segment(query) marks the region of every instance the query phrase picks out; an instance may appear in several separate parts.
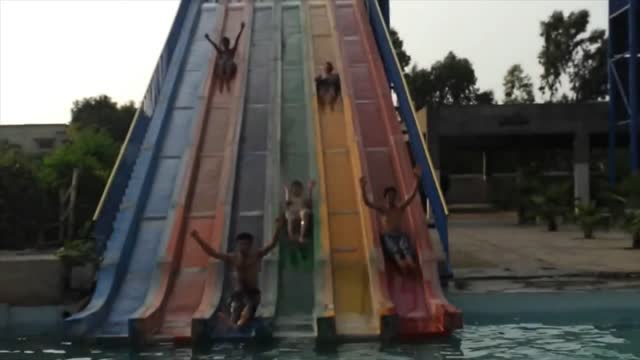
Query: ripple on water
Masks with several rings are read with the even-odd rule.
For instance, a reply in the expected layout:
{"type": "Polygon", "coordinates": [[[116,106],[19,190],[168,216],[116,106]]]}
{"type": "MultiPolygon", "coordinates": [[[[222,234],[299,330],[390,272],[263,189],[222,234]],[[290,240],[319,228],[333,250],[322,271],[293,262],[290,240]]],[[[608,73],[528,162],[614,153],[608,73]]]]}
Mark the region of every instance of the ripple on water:
{"type": "Polygon", "coordinates": [[[414,359],[437,360],[463,360],[467,359],[486,360],[495,359],[528,360],[640,360],[640,328],[629,326],[622,327],[610,326],[553,326],[542,324],[529,323],[504,325],[469,325],[450,339],[430,341],[426,343],[386,345],[371,343],[344,344],[331,347],[317,347],[314,342],[305,340],[285,340],[270,346],[263,346],[236,344],[216,344],[206,351],[196,352],[186,348],[174,348],[170,343],[136,352],[129,348],[84,347],[77,344],[41,341],[31,338],[0,341],[0,360],[29,359],[56,360],[62,358],[77,360],[126,360],[153,359],[166,360],[170,359],[183,360],[189,359],[208,360],[274,359],[285,360],[334,360],[338,359],[361,360],[405,360],[414,359]]]}

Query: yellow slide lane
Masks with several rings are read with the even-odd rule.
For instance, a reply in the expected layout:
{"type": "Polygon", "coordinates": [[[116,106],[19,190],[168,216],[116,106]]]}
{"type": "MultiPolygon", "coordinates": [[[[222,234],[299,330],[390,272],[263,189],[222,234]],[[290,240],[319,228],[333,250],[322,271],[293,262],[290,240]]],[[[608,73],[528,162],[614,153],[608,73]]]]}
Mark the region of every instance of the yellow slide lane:
{"type": "MultiPolygon", "coordinates": [[[[372,261],[367,244],[371,238],[371,218],[360,197],[359,180],[361,173],[361,165],[355,141],[348,95],[343,93],[343,99],[337,103],[335,111],[318,108],[315,92],[312,101],[314,109],[314,122],[319,173],[319,183],[324,202],[321,206],[322,240],[324,249],[329,249],[332,271],[333,299],[337,332],[341,337],[378,336],[380,329],[380,320],[378,308],[371,300],[379,298],[379,282],[371,268],[372,261]]],[[[340,56],[335,35],[331,9],[326,1],[306,1],[305,10],[307,28],[305,41],[310,45],[310,59],[312,66],[307,67],[314,72],[309,74],[311,81],[323,71],[325,62],[331,61],[338,72],[342,71],[340,56]]],[[[343,84],[342,89],[349,88],[343,84]]]]}

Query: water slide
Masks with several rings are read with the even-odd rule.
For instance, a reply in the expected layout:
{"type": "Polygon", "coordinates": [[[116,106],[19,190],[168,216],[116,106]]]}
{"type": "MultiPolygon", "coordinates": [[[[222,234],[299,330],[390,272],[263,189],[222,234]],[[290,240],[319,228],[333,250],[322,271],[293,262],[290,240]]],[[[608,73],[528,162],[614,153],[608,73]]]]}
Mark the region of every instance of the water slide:
{"type": "MultiPolygon", "coordinates": [[[[136,339],[163,339],[184,340],[244,338],[256,336],[261,330],[277,337],[315,336],[327,340],[339,338],[413,337],[447,333],[460,326],[461,314],[446,301],[440,288],[436,256],[418,200],[411,204],[404,228],[415,242],[422,272],[418,280],[401,277],[385,259],[379,246],[377,216],[362,204],[358,177],[367,176],[378,201],[383,187],[394,183],[404,195],[412,188],[411,162],[388,90],[391,64],[397,66],[376,1],[339,0],[280,1],[222,1],[214,2],[182,1],[152,82],[97,212],[96,236],[106,247],[94,297],[86,309],[64,322],[67,334],[73,336],[131,336],[136,339]],[[236,233],[248,231],[256,235],[256,247],[270,241],[274,220],[281,210],[282,187],[295,179],[318,182],[314,195],[314,219],[308,245],[301,250],[291,246],[284,235],[278,248],[263,260],[260,282],[262,297],[256,320],[246,331],[232,332],[220,325],[215,314],[224,308],[231,288],[222,263],[208,258],[188,235],[194,228],[213,247],[220,251],[233,250],[236,233]],[[237,53],[238,73],[230,92],[219,92],[212,72],[215,56],[202,35],[207,31],[216,40],[225,35],[234,39],[243,21],[247,24],[237,53]],[[334,111],[318,108],[314,82],[327,60],[332,62],[341,76],[343,95],[334,111]]],[[[433,169],[423,165],[423,186],[431,200],[436,198],[433,169]]],[[[420,145],[413,153],[421,165],[427,153],[419,136],[420,145]]],[[[407,105],[408,93],[394,82],[402,104],[407,105]]],[[[403,120],[409,118],[404,105],[403,120]]]]}
{"type": "Polygon", "coordinates": [[[172,202],[175,195],[174,189],[179,188],[182,181],[184,159],[188,151],[192,133],[192,125],[200,104],[198,95],[203,81],[210,50],[207,44],[200,40],[201,34],[214,22],[215,8],[194,2],[181,4],[176,18],[145,99],[135,119],[106,194],[100,206],[111,207],[111,217],[103,208],[103,214],[96,224],[96,232],[98,240],[106,227],[110,228],[110,236],[103,236],[106,248],[103,254],[104,259],[98,273],[96,290],[88,306],[83,311],[64,321],[65,332],[69,336],[97,336],[116,337],[127,336],[127,320],[143,304],[150,282],[156,256],[162,242],[168,237],[174,211],[172,202]],[[120,203],[112,199],[118,187],[122,197],[120,203]],[[131,173],[127,183],[121,173],[128,168],[131,173]],[[104,227],[105,217],[113,222],[104,227]]]}
{"type": "MultiPolygon", "coordinates": [[[[246,63],[251,25],[250,18],[251,6],[241,3],[221,3],[216,5],[218,16],[216,23],[220,25],[215,29],[213,39],[220,39],[226,35],[233,42],[241,27],[241,23],[246,21],[247,27],[239,42],[236,57],[238,72],[230,90],[219,91],[219,84],[213,75],[215,56],[210,57],[208,76],[201,74],[207,81],[204,90],[204,99],[196,126],[194,146],[186,171],[184,186],[176,207],[174,221],[171,225],[171,234],[166,250],[156,268],[155,289],[149,293],[147,305],[131,319],[131,335],[137,338],[164,338],[176,341],[190,341],[193,336],[202,336],[219,300],[224,273],[222,264],[209,258],[189,235],[195,229],[212,248],[222,251],[226,250],[223,240],[228,232],[230,196],[237,153],[238,133],[242,118],[241,103],[245,91],[246,63]]],[[[197,35],[202,37],[203,31],[197,35]]]]}
{"type": "MultiPolygon", "coordinates": [[[[398,188],[401,196],[409,195],[414,185],[411,162],[403,134],[394,109],[382,63],[377,53],[375,41],[372,36],[363,2],[350,0],[337,0],[333,7],[344,56],[344,68],[350,94],[353,105],[353,118],[363,163],[363,170],[370,182],[370,186],[376,202],[383,202],[383,188],[393,184],[398,188]]],[[[386,274],[383,278],[383,285],[391,298],[399,319],[399,333],[403,338],[450,332],[456,323],[459,312],[448,304],[444,298],[440,287],[437,265],[438,261],[437,254],[429,236],[420,200],[416,199],[409,205],[403,228],[416,245],[421,275],[417,278],[402,276],[390,262],[385,263],[386,274]]],[[[375,234],[379,232],[374,221],[375,234]]]]}

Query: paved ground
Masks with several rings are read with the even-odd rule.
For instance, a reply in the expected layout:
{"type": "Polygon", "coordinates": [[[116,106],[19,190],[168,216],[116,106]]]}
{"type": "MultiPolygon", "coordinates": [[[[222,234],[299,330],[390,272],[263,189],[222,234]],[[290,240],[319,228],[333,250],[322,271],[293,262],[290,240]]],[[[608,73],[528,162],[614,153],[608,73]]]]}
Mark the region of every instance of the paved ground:
{"type": "Polygon", "coordinates": [[[535,288],[544,290],[587,289],[602,287],[613,288],[640,287],[640,250],[628,250],[631,243],[630,236],[622,231],[596,232],[596,239],[588,240],[582,238],[581,232],[577,227],[569,225],[561,226],[559,232],[547,232],[543,226],[517,226],[515,214],[510,213],[485,213],[481,214],[452,214],[449,220],[449,234],[452,263],[459,288],[478,287],[478,282],[482,281],[481,288],[486,291],[508,291],[526,288],[535,288]]]}

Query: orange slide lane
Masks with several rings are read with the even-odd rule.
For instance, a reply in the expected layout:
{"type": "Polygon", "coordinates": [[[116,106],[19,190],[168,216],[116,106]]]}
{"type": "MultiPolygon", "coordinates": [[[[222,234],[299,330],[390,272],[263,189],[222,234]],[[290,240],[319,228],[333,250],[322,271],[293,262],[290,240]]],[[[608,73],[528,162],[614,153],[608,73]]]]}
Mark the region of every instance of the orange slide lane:
{"type": "Polygon", "coordinates": [[[192,318],[211,316],[215,309],[224,277],[224,268],[220,263],[209,258],[188,234],[195,229],[215,250],[224,251],[228,219],[224,216],[231,197],[228,189],[232,182],[231,178],[237,150],[239,116],[245,84],[248,35],[251,31],[250,24],[251,5],[233,2],[226,5],[220,4],[220,28],[214,33],[219,41],[223,34],[233,41],[240,29],[241,23],[245,22],[246,28],[240,40],[236,56],[238,71],[230,92],[225,89],[222,93],[218,91],[218,84],[213,75],[215,57],[211,60],[207,82],[204,89],[204,101],[199,119],[195,128],[197,141],[191,155],[181,196],[175,212],[175,219],[166,253],[160,269],[162,274],[155,297],[139,319],[134,320],[134,333],[150,337],[171,338],[175,340],[190,340],[192,335],[192,318]]]}
{"type": "MultiPolygon", "coordinates": [[[[362,142],[360,149],[370,186],[376,202],[383,202],[383,189],[387,186],[397,186],[400,196],[406,196],[413,190],[414,180],[411,162],[403,134],[396,116],[382,64],[366,18],[363,1],[337,0],[334,6],[336,21],[344,54],[345,70],[351,87],[356,134],[362,142]]],[[[460,312],[448,303],[441,291],[437,266],[437,253],[429,236],[424,211],[417,197],[408,207],[403,228],[415,245],[421,272],[419,277],[402,276],[390,262],[386,264],[386,284],[382,284],[388,291],[399,317],[399,336],[409,337],[448,333],[459,326],[460,312]]],[[[378,235],[378,226],[375,222],[376,231],[378,235]]]]}

